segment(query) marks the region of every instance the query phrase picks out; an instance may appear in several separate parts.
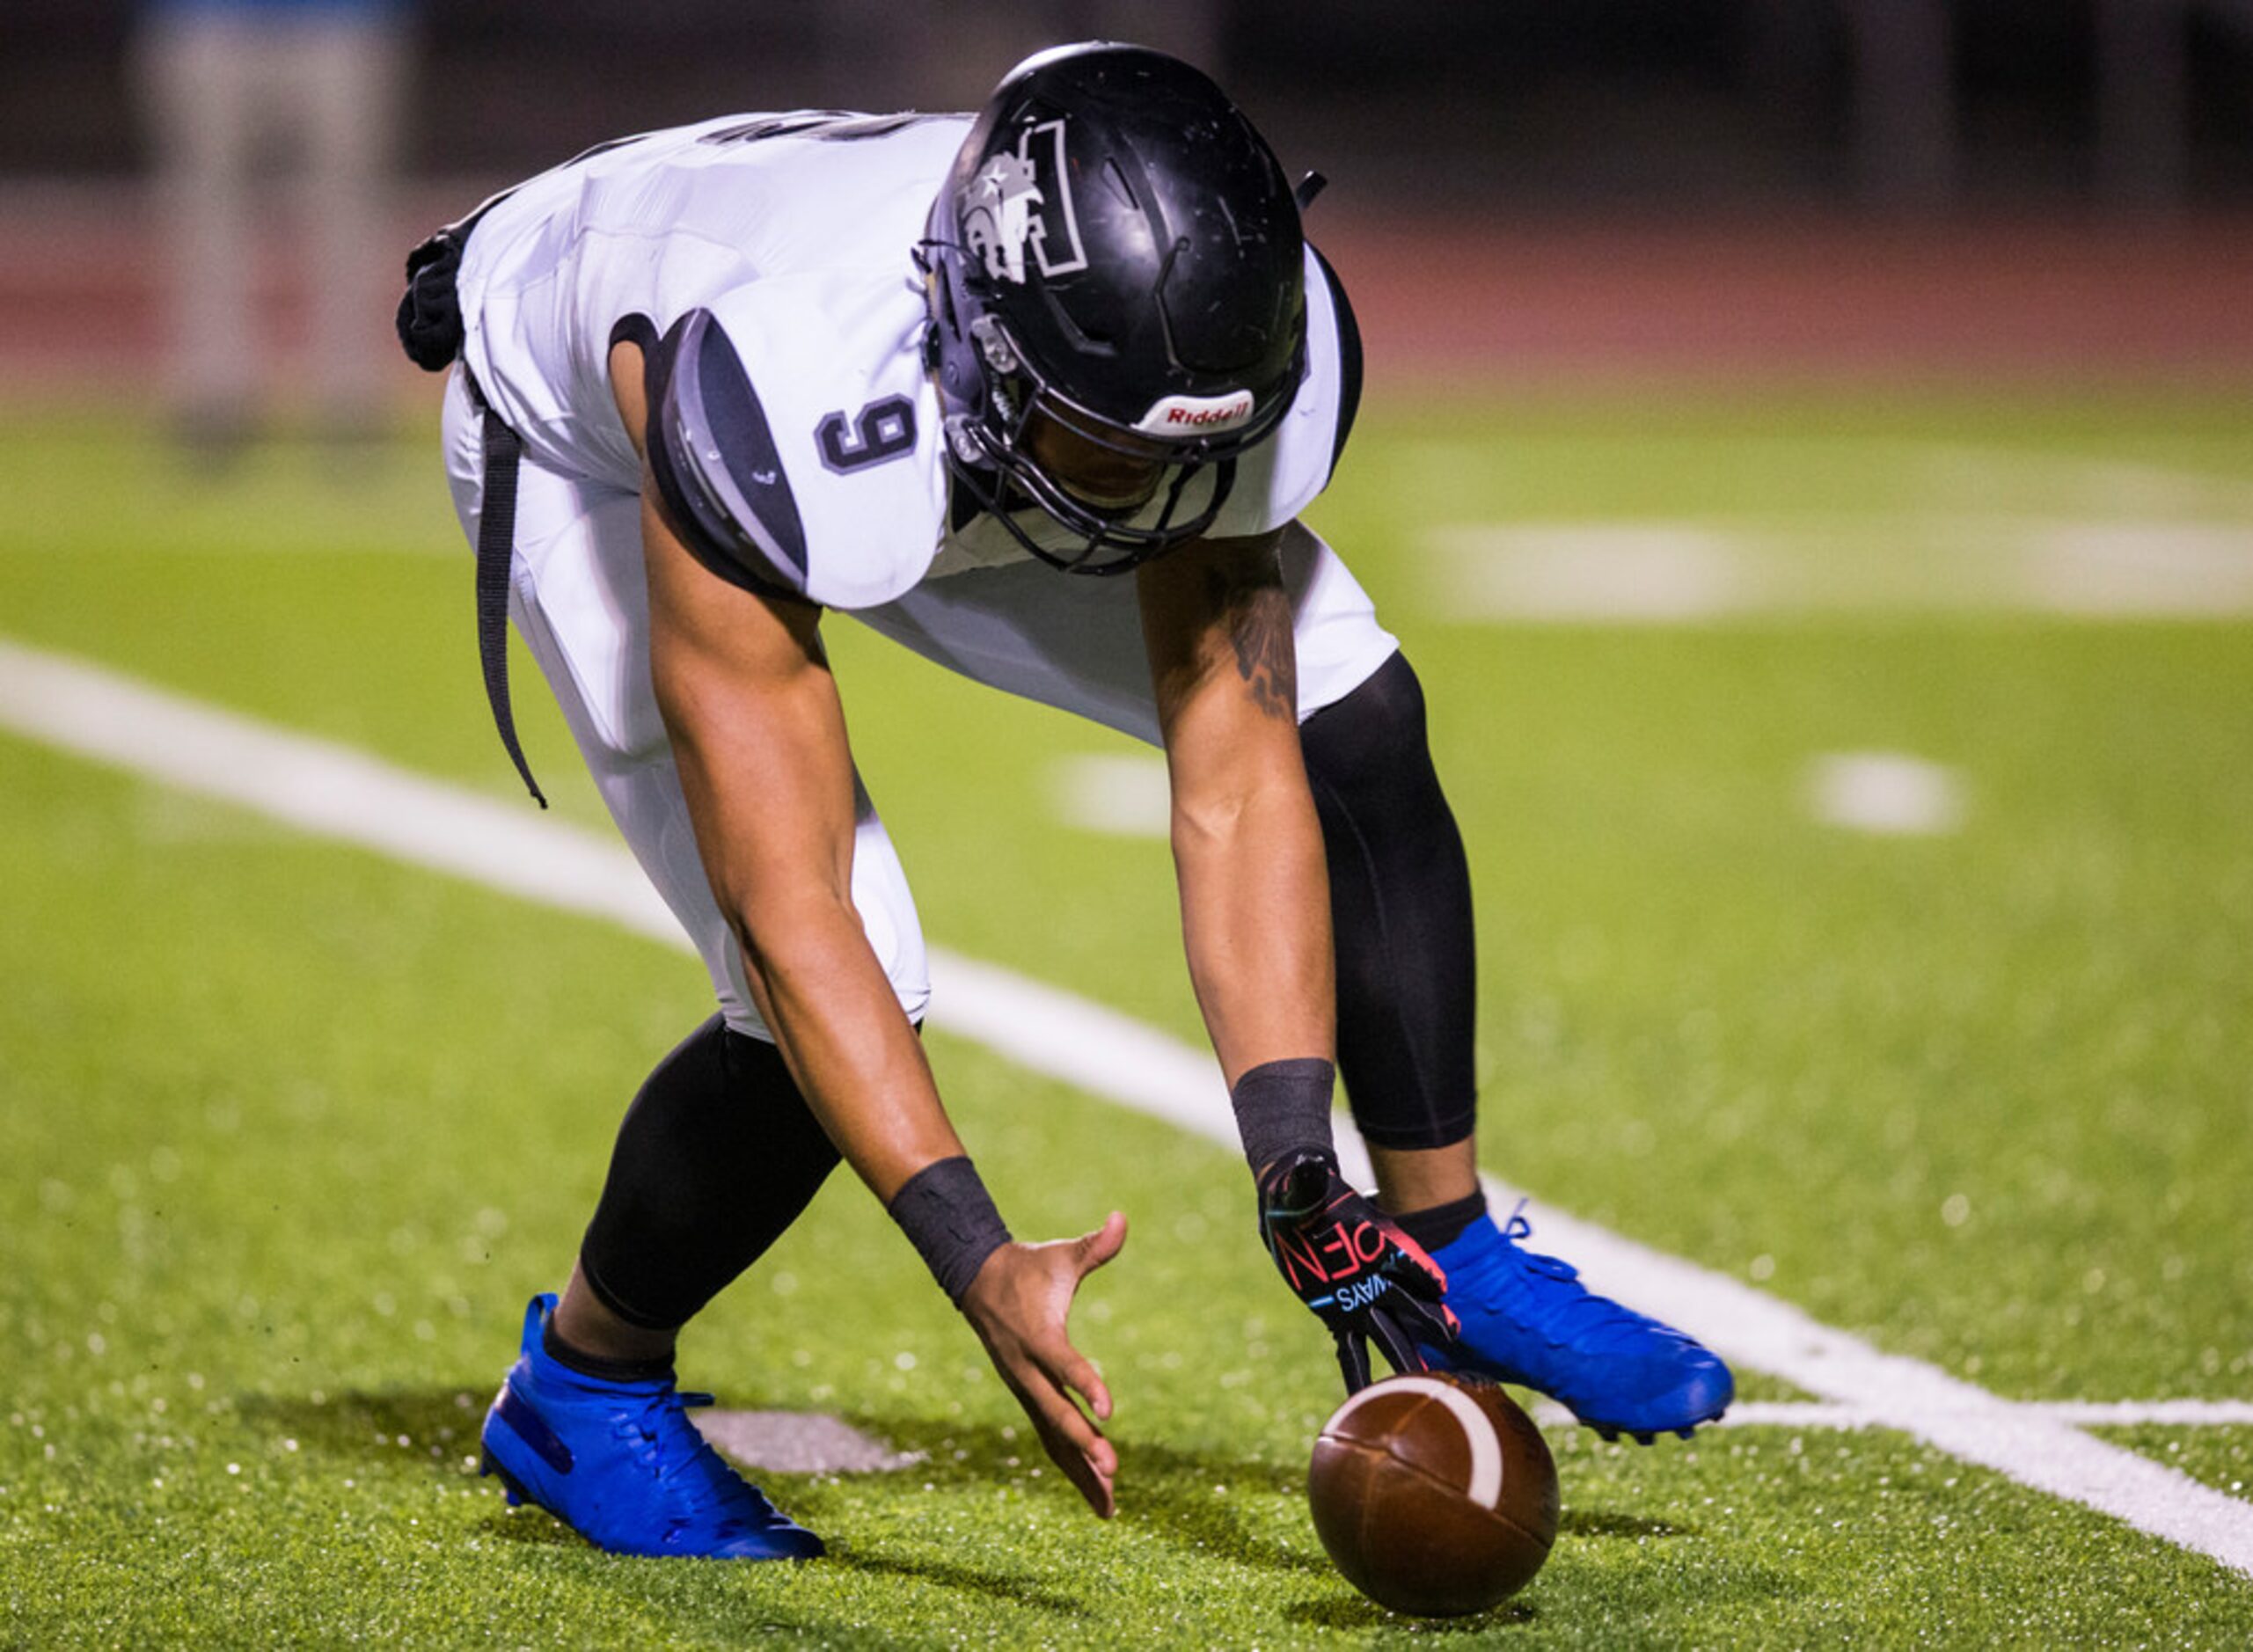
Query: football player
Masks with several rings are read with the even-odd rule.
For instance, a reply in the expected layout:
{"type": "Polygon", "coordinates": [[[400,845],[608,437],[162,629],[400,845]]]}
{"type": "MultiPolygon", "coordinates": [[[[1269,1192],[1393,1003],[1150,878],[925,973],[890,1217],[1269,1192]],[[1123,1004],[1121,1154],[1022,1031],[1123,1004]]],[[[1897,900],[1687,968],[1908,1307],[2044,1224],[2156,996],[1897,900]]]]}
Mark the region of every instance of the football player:
{"type": "Polygon", "coordinates": [[[560,1297],[538,1296],[483,1434],[486,1467],[608,1550],[805,1558],[822,1546],[716,1458],[686,1419],[671,1367],[677,1332],[788,1227],[841,1156],[884,1204],[976,1332],[1054,1459],[1100,1516],[1115,1508],[1109,1391],[1066,1332],[1078,1283],[1121,1249],[1124,1220],[1050,1245],[1013,1239],[945,1114],[917,1033],[929,998],[923,939],[900,864],[852,761],[820,628],[835,609],[956,671],[1163,746],[1189,966],[1255,1178],[1260,1235],[1288,1284],[1333,1332],[1349,1388],[1370,1379],[1369,1341],[1398,1369],[1455,1366],[1535,1386],[1606,1430],[1688,1432],[1729,1404],[1729,1371],[1692,1339],[1590,1291],[1488,1215],[1475,1179],[1472,909],[1463,848],[1429,757],[1418,680],[1342,560],[1299,520],[1345,450],[1361,384],[1360,347],[1345,292],[1301,232],[1302,201],[1248,121],[1197,70],[1152,50],[1099,43],[1044,52],[1012,70],[976,117],[801,113],[722,119],[607,144],[515,189],[416,250],[399,322],[410,355],[452,373],[443,418],[449,476],[478,565],[486,681],[503,738],[530,785],[508,711],[504,616],[530,645],[618,824],[708,964],[719,1011],[658,1065],[627,1111],[577,1265],[560,1297]],[[1338,1074],[1378,1171],[1373,1202],[1341,1180],[1328,1120],[1338,1074]]]}

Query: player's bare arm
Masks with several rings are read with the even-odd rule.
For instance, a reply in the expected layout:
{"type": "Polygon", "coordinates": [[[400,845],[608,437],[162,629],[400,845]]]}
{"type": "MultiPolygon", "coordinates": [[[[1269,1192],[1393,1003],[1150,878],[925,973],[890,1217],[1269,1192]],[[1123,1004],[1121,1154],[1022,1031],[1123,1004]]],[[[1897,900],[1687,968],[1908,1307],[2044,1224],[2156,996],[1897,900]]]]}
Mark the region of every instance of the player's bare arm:
{"type": "Polygon", "coordinates": [[[1397,1369],[1421,1369],[1413,1334],[1445,1335],[1438,1299],[1444,1282],[1339,1176],[1328,1134],[1335,1034],[1334,965],[1325,851],[1300,750],[1292,611],[1276,553],[1284,530],[1255,538],[1197,542],[1139,572],[1145,634],[1173,789],[1172,832],[1192,981],[1231,1091],[1261,1196],[1262,1234],[1286,1281],[1334,1334],[1347,1387],[1357,1390],[1371,1378],[1366,1341],[1373,1335],[1397,1369]],[[1348,1309],[1346,1285],[1362,1293],[1348,1309]]]}
{"type": "MultiPolygon", "coordinates": [[[[842,706],[820,642],[818,608],[754,593],[715,579],[681,545],[645,487],[642,530],[650,596],[652,675],[714,898],[736,928],[754,999],[822,1124],[857,1173],[887,1205],[921,1170],[965,1153],[941,1103],[919,1040],[902,1011],[852,901],[857,793],[842,706]]],[[[1079,1279],[1121,1248],[1125,1222],[1116,1214],[1099,1231],[1050,1246],[1009,1242],[985,1258],[960,1304],[1055,1459],[1101,1516],[1113,1512],[1116,1453],[1069,1394],[1078,1393],[1101,1419],[1112,1407],[1100,1374],[1069,1342],[1065,1319],[1079,1279]]],[[[630,435],[644,432],[639,349],[623,343],[612,354],[612,382],[630,435]]]]}
{"type": "Polygon", "coordinates": [[[851,896],[857,797],[842,707],[820,643],[818,608],[751,592],[715,579],[682,546],[645,488],[643,519],[654,681],[713,892],[737,931],[754,998],[839,1150],[880,1198],[889,1200],[918,1169],[963,1151],[940,1106],[921,1049],[867,940],[851,896]]]}
{"type": "Polygon", "coordinates": [[[1233,1085],[1247,1070],[1268,1062],[1332,1056],[1335,998],[1325,852],[1299,751],[1291,609],[1276,556],[1280,533],[1249,539],[1198,542],[1145,566],[1137,575],[1144,625],[1172,787],[1171,831],[1192,983],[1225,1076],[1233,1085]]]}

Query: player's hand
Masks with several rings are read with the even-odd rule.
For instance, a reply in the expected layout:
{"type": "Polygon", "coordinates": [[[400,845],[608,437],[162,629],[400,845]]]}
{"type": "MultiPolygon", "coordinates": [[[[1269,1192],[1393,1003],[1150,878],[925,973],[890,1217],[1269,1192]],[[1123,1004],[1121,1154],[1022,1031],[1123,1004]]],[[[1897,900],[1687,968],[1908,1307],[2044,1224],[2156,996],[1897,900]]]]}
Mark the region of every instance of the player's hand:
{"type": "Polygon", "coordinates": [[[1074,1239],[1034,1244],[1012,1241],[990,1254],[962,1297],[962,1310],[984,1343],[997,1371],[1023,1407],[1047,1452],[1101,1518],[1114,1515],[1117,1454],[1097,1424],[1112,1414],[1111,1395],[1095,1368],[1068,1340],[1067,1318],[1075,1292],[1086,1276],[1116,1255],[1125,1241],[1126,1220],[1115,1210],[1101,1228],[1074,1239]],[[1084,1400],[1094,1421],[1072,1398],[1075,1393],[1084,1400]]]}
{"type": "Polygon", "coordinates": [[[1367,1342],[1373,1339],[1396,1371],[1421,1371],[1427,1368],[1416,1343],[1445,1343],[1456,1339],[1458,1321],[1444,1304],[1445,1276],[1427,1254],[1341,1177],[1332,1155],[1312,1151],[1291,1154],[1269,1166],[1259,1177],[1262,1236],[1285,1281],[1333,1334],[1347,1391],[1357,1393],[1372,1380],[1367,1342]]]}

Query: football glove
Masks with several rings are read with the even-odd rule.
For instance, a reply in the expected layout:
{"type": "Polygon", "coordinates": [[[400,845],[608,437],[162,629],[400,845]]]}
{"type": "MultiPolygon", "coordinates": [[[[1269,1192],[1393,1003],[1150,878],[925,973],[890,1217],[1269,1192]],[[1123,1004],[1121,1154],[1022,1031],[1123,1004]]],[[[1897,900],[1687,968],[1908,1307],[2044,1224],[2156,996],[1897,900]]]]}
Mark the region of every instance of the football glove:
{"type": "Polygon", "coordinates": [[[1262,1237],[1287,1284],[1331,1331],[1348,1393],[1357,1393],[1372,1379],[1367,1343],[1373,1339],[1396,1371],[1409,1372],[1428,1369],[1416,1344],[1445,1344],[1457,1337],[1457,1318],[1445,1306],[1445,1275],[1418,1246],[1341,1177],[1334,1156],[1323,1150],[1299,1150],[1271,1164],[1258,1180],[1262,1237]]]}

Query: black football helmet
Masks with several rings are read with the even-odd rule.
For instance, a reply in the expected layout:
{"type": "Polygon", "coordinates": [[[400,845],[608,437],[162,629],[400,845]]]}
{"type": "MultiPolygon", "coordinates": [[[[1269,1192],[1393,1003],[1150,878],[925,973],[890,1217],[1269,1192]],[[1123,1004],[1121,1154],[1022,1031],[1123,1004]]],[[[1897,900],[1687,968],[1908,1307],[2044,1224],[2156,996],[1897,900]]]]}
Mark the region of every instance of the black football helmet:
{"type": "Polygon", "coordinates": [[[1238,457],[1270,434],[1289,407],[1303,373],[1306,343],[1303,238],[1297,201],[1274,155],[1242,113],[1198,69],[1154,50],[1101,41],[1044,51],[1011,70],[981,111],[936,198],[920,255],[928,276],[928,356],[940,398],[952,478],[1039,559],[1071,572],[1115,574],[1207,530],[1229,496],[1238,457]],[[1094,450],[1101,471],[1133,480],[1128,497],[1108,498],[1060,473],[1056,456],[1094,450]],[[1064,554],[1039,546],[1010,512],[1029,501],[1083,541],[1064,554]],[[1192,513],[1181,508],[1191,478],[1211,469],[1211,492],[1192,513]],[[1155,525],[1132,525],[1164,490],[1155,525]]]}

